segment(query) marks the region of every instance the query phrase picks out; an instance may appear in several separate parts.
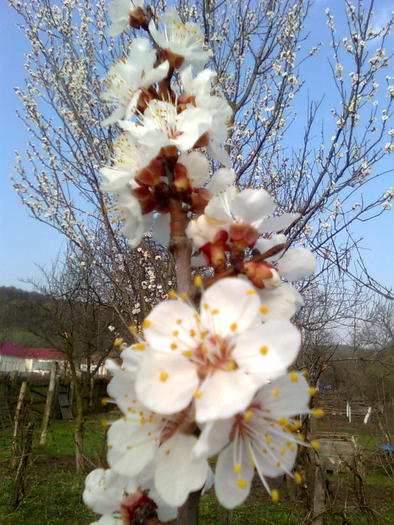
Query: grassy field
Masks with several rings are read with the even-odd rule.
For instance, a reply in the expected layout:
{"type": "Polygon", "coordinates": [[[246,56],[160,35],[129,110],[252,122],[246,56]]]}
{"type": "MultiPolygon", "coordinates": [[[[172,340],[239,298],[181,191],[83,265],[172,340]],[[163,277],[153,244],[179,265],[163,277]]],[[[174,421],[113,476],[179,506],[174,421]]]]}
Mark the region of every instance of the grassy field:
{"type": "MultiPolygon", "coordinates": [[[[46,447],[39,447],[36,441],[33,446],[32,460],[26,478],[26,496],[16,511],[10,511],[9,503],[14,474],[14,470],[10,466],[8,449],[4,446],[0,457],[0,525],[80,525],[93,522],[97,517],[85,508],[81,500],[84,477],[75,475],[72,430],[71,424],[55,420],[51,425],[46,447]]],[[[328,524],[368,525],[369,523],[384,524],[394,524],[394,511],[391,504],[394,489],[392,480],[386,475],[379,464],[371,462],[372,455],[368,458],[365,479],[365,486],[368,504],[373,509],[374,515],[358,509],[354,494],[351,476],[347,474],[330,476],[329,483],[333,495],[331,512],[327,519],[328,524]]],[[[275,480],[271,485],[279,488],[282,496],[280,504],[272,504],[261,485],[256,481],[250,497],[244,505],[233,512],[231,525],[299,525],[305,523],[305,509],[299,501],[290,502],[286,494],[286,485],[283,480],[275,480]]],[[[92,469],[103,465],[104,449],[104,428],[98,419],[89,419],[86,423],[86,451],[92,469]]],[[[200,525],[212,525],[229,523],[227,512],[216,503],[213,493],[209,493],[202,498],[200,509],[200,525]]]]}

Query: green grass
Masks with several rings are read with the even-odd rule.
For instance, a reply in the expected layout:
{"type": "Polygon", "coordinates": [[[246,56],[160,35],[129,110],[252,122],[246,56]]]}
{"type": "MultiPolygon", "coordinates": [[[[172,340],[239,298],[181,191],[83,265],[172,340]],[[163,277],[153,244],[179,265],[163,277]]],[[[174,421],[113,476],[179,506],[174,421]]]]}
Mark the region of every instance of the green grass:
{"type": "MultiPolygon", "coordinates": [[[[10,513],[9,504],[14,471],[9,464],[9,458],[0,457],[0,525],[86,525],[98,519],[97,515],[93,514],[82,504],[81,497],[85,478],[75,474],[72,424],[62,421],[51,421],[46,445],[40,448],[36,437],[33,447],[32,460],[26,476],[26,496],[19,508],[10,513]]],[[[305,509],[300,502],[292,502],[287,498],[285,485],[280,486],[280,480],[276,480],[271,484],[281,490],[281,501],[277,504],[273,504],[258,480],[255,482],[250,496],[245,504],[233,511],[231,525],[299,525],[305,522],[305,509]]],[[[378,462],[372,463],[375,456],[371,455],[366,466],[365,488],[369,505],[376,511],[377,524],[394,524],[394,514],[391,504],[393,485],[393,480],[386,475],[378,462]]],[[[351,475],[342,474],[330,476],[330,487],[336,495],[332,510],[327,517],[327,525],[344,524],[343,516],[353,525],[368,525],[370,517],[358,509],[353,493],[351,475]]],[[[92,469],[101,464],[104,456],[104,436],[105,430],[98,418],[89,418],[85,423],[86,439],[86,452],[92,469]]],[[[217,503],[212,490],[207,495],[203,495],[200,506],[200,525],[218,525],[227,523],[227,512],[217,503]]]]}

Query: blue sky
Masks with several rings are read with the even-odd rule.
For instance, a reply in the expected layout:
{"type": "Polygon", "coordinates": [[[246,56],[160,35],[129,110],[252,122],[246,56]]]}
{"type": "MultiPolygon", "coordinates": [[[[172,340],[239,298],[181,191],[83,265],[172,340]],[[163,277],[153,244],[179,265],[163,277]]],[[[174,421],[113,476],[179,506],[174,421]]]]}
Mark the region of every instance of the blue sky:
{"type": "MultiPolygon", "coordinates": [[[[14,86],[23,86],[24,75],[24,55],[29,49],[23,33],[15,27],[18,21],[16,14],[3,0],[0,4],[0,16],[3,23],[0,39],[0,65],[2,73],[2,81],[0,85],[0,149],[2,164],[0,183],[0,285],[15,286],[26,288],[31,287],[21,281],[31,278],[37,278],[39,274],[36,265],[49,265],[65,245],[64,238],[52,229],[30,217],[13,190],[9,176],[13,169],[16,150],[23,150],[29,138],[21,121],[17,119],[15,112],[19,102],[13,91],[14,86]]],[[[388,286],[393,286],[394,280],[392,273],[394,259],[393,226],[393,212],[391,211],[373,221],[357,225],[354,229],[356,237],[364,239],[361,244],[367,267],[373,277],[388,286]]],[[[343,3],[336,0],[317,0],[311,14],[308,26],[311,33],[308,43],[311,47],[320,40],[327,41],[328,30],[325,24],[324,9],[328,4],[339,15],[338,5],[343,3]]],[[[311,66],[303,72],[311,97],[319,98],[322,90],[321,79],[328,76],[327,56],[331,55],[329,49],[325,44],[321,53],[310,62],[311,66]]],[[[392,174],[375,183],[369,192],[377,196],[394,184],[394,178],[392,174]]],[[[377,3],[377,22],[383,24],[389,14],[388,1],[380,0],[377,3]]],[[[302,120],[303,103],[304,97],[298,101],[297,106],[302,120]]],[[[334,93],[327,92],[326,103],[328,108],[334,93]]],[[[339,18],[339,28],[344,21],[339,18]]],[[[370,196],[365,194],[366,200],[370,196]]]]}

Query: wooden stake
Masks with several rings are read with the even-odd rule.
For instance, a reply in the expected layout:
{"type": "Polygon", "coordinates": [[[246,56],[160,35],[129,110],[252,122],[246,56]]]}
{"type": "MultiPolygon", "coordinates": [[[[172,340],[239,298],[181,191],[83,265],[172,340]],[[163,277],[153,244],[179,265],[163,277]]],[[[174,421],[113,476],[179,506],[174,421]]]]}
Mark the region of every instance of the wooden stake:
{"type": "Polygon", "coordinates": [[[55,388],[56,379],[57,371],[57,363],[58,362],[54,361],[51,366],[49,386],[46,401],[46,403],[43,416],[41,432],[39,444],[42,446],[45,445],[47,436],[48,426],[50,416],[52,407],[55,388]]]}
{"type": "Polygon", "coordinates": [[[22,412],[23,407],[27,389],[27,381],[23,381],[20,389],[14,419],[13,432],[12,441],[13,463],[17,462],[16,461],[16,455],[18,446],[17,445],[18,437],[18,433],[22,412]]]}

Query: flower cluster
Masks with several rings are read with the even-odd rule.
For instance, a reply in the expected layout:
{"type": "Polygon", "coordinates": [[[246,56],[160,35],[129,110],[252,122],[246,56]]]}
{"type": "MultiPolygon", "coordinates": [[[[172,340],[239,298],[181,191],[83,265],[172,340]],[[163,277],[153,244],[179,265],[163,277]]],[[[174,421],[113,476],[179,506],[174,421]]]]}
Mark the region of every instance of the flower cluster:
{"type": "Polygon", "coordinates": [[[236,176],[224,146],[231,109],[223,99],[212,92],[215,73],[204,67],[210,57],[200,27],[193,23],[183,24],[175,10],[166,11],[158,26],[140,2],[114,0],[110,5],[113,36],[129,25],[147,31],[151,38],[138,37],[130,46],[128,56],[112,66],[105,81],[103,99],[114,106],[104,125],[118,124],[122,131],[114,147],[112,164],[102,168],[102,190],[113,194],[116,207],[124,222],[124,232],[132,248],[138,245],[147,229],[159,227],[161,240],[177,254],[186,253],[190,245],[203,257],[211,272],[210,277],[195,276],[193,287],[178,283],[179,290],[149,312],[141,327],[131,327],[136,343],[122,350],[120,363],[106,362],[113,376],[108,387],[109,400],[117,405],[123,416],[111,424],[108,433],[108,470],[98,469],[87,476],[84,501],[103,517],[97,523],[111,525],[130,518],[137,510],[155,514],[163,521],[172,519],[191,493],[214,486],[219,502],[229,509],[241,504],[248,495],[255,471],[275,499],[266,478],[285,474],[298,478],[293,472],[298,444],[309,446],[300,435],[297,415],[308,414],[311,390],[302,374],[287,371],[296,359],[301,343],[300,332],[290,321],[304,301],[290,281],[306,278],[315,270],[315,257],[304,247],[288,249],[284,232],[300,215],[296,213],[275,214],[275,202],[263,188],[236,188],[236,176]],[[219,454],[214,474],[207,459],[219,454]]]}

